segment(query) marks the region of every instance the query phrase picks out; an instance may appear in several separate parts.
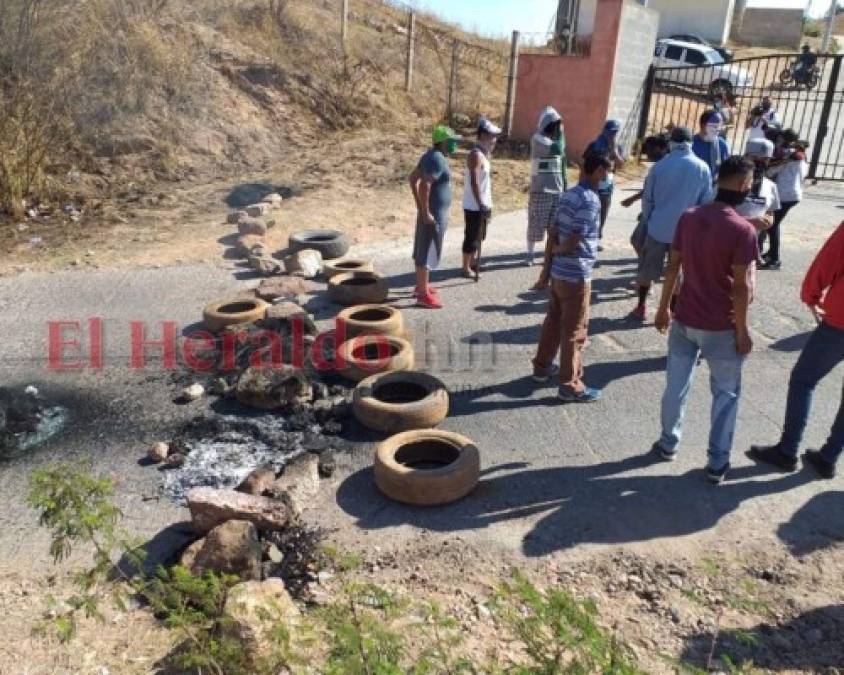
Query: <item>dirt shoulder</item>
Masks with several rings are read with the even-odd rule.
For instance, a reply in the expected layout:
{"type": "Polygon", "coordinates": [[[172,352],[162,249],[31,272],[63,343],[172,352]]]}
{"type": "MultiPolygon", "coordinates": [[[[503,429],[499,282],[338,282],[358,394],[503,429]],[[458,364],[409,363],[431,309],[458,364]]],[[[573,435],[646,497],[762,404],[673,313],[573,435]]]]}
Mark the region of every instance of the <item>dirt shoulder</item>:
{"type": "MultiPolygon", "coordinates": [[[[540,588],[563,587],[578,598],[595,602],[602,625],[631,647],[645,673],[697,672],[692,669],[727,668],[727,662],[746,669],[729,672],[835,673],[844,662],[844,645],[840,640],[844,619],[840,581],[844,568],[841,545],[798,555],[778,545],[745,551],[716,550],[680,558],[655,554],[639,555],[620,550],[577,562],[562,556],[529,561],[503,552],[476,549],[459,537],[421,532],[414,542],[398,549],[359,542],[360,566],[343,578],[325,573],[318,584],[321,603],[337,596],[344,581],[365,581],[415,601],[434,601],[457,621],[465,641],[457,648],[479,662],[498,661],[514,655],[515,645],[501,639],[497,617],[488,610],[496,590],[518,567],[540,588]]],[[[108,608],[102,622],[83,620],[78,636],[69,647],[31,632],[34,625],[45,615],[47,594],[63,597],[70,589],[66,569],[51,575],[34,579],[21,572],[0,575],[0,673],[150,673],[174,646],[173,637],[143,609],[135,607],[123,612],[108,608]]]]}

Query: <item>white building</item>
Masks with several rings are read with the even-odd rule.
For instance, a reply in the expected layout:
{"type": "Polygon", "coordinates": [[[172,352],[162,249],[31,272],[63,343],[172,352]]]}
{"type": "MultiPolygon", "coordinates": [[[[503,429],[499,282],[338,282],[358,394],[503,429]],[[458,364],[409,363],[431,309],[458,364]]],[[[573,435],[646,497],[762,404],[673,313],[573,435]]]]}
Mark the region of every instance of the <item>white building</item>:
{"type": "MultiPolygon", "coordinates": [[[[753,43],[789,45],[800,40],[799,31],[795,33],[796,24],[802,24],[802,16],[808,0],[640,0],[641,4],[660,12],[659,38],[677,34],[696,34],[717,45],[724,45],[732,35],[753,43]],[[750,19],[746,24],[742,19],[750,19]],[[734,28],[734,17],[737,24],[734,28]]],[[[578,31],[582,35],[592,34],[597,0],[581,0],[578,31]]]]}

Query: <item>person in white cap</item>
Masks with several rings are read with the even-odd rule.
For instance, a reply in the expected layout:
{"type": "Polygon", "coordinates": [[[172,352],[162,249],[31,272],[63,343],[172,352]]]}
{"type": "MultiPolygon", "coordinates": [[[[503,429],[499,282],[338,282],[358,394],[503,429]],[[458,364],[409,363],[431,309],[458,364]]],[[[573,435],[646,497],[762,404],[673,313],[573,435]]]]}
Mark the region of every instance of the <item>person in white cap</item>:
{"type": "Polygon", "coordinates": [[[462,250],[463,256],[462,273],[464,277],[475,278],[474,272],[479,264],[478,256],[480,243],[485,239],[487,226],[491,218],[493,205],[492,190],[491,158],[501,129],[483,116],[479,121],[477,133],[477,142],[468,153],[463,202],[465,221],[465,232],[462,250]]]}
{"type": "Polygon", "coordinates": [[[735,210],[741,216],[753,224],[758,232],[764,232],[772,227],[774,220],[774,212],[778,211],[781,207],[779,192],[776,184],[765,176],[767,170],[774,153],[774,146],[772,142],[763,138],[756,138],[747,141],[745,149],[745,158],[754,163],[754,175],[750,192],[744,202],[738,205],[735,210]]]}
{"type": "MultiPolygon", "coordinates": [[[[531,180],[528,213],[527,250],[526,264],[533,265],[536,244],[544,241],[546,231],[553,224],[560,196],[567,188],[565,153],[565,140],[561,115],[552,107],[548,106],[543,109],[540,116],[537,130],[531,140],[531,180]]],[[[543,265],[542,277],[534,288],[547,288],[549,283],[547,265],[543,265]]]]}

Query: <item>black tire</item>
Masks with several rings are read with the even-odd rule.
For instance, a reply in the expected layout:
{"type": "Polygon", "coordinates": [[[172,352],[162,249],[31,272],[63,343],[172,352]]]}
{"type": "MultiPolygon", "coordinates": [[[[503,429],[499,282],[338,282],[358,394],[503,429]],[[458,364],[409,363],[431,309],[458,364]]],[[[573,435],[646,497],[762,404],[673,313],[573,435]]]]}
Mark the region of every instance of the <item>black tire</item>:
{"type": "Polygon", "coordinates": [[[805,84],[807,91],[810,91],[819,85],[820,79],[819,75],[816,73],[812,73],[807,79],[805,84]]]}
{"type": "Polygon", "coordinates": [[[319,251],[324,260],[332,260],[345,256],[349,249],[349,244],[344,234],[338,231],[330,230],[304,230],[290,234],[288,250],[293,253],[306,249],[313,249],[319,251]]]}
{"type": "Polygon", "coordinates": [[[786,85],[790,84],[793,80],[793,73],[791,68],[786,68],[779,74],[779,80],[781,84],[786,85]]]}
{"type": "Polygon", "coordinates": [[[353,409],[356,418],[367,428],[387,434],[392,434],[415,429],[426,429],[435,427],[446,418],[449,407],[449,398],[447,388],[440,380],[426,373],[409,371],[383,373],[369,377],[359,383],[354,392],[353,409]]]}
{"type": "Polygon", "coordinates": [[[476,486],[480,476],[480,458],[478,449],[471,440],[458,434],[439,430],[413,430],[396,435],[381,443],[377,448],[374,463],[375,484],[381,492],[391,499],[411,505],[428,506],[448,504],[468,495],[476,486]]]}

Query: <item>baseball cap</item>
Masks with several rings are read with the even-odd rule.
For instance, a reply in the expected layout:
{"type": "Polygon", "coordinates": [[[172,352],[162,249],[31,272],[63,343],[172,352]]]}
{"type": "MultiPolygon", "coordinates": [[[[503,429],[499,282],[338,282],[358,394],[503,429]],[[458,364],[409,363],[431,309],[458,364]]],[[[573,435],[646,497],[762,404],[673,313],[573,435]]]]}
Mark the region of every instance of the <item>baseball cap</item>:
{"type": "Polygon", "coordinates": [[[484,117],[481,117],[478,123],[478,133],[485,133],[491,135],[499,135],[502,133],[502,129],[493,124],[490,120],[484,117]]]}
{"type": "Polygon", "coordinates": [[[691,130],[687,127],[683,126],[678,126],[673,129],[671,134],[670,141],[677,143],[692,143],[693,137],[691,130]]]}
{"type": "Polygon", "coordinates": [[[619,121],[614,119],[609,119],[606,123],[604,127],[604,131],[612,133],[617,133],[621,128],[619,121]]]}
{"type": "Polygon", "coordinates": [[[701,118],[701,123],[705,125],[712,124],[722,125],[724,123],[724,119],[722,115],[718,112],[714,110],[711,110],[704,113],[701,118]]]}
{"type": "Polygon", "coordinates": [[[772,158],[774,153],[774,146],[772,142],[766,139],[760,138],[748,140],[745,147],[745,155],[750,155],[768,158],[772,158]]]}
{"type": "Polygon", "coordinates": [[[458,141],[463,139],[462,137],[449,127],[444,125],[439,125],[434,128],[432,136],[433,142],[435,145],[445,141],[454,140],[458,141]]]}

